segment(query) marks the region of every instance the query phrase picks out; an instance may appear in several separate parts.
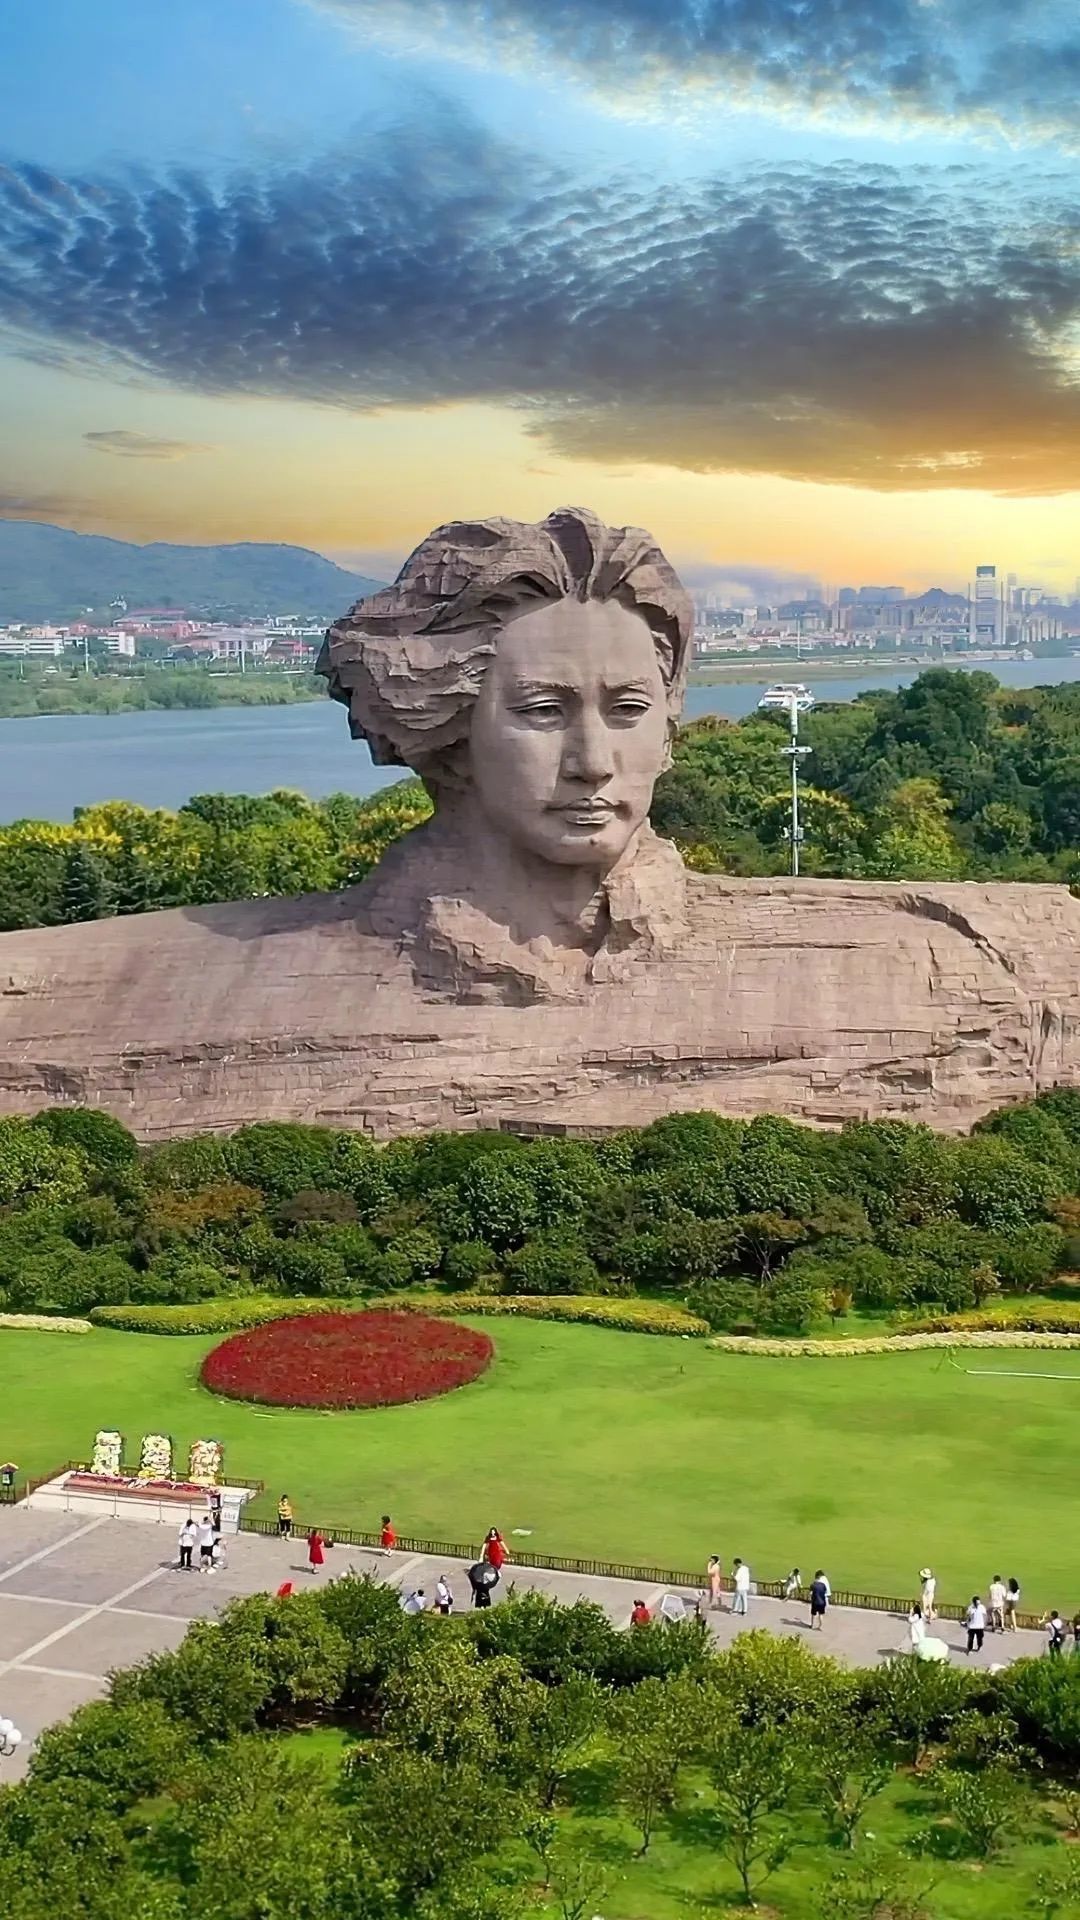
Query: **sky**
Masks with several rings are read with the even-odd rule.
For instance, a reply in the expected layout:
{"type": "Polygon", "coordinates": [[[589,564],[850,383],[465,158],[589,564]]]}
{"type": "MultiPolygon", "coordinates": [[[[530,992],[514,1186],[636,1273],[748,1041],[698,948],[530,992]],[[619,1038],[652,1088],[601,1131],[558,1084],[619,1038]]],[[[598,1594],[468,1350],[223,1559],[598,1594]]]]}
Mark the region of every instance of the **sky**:
{"type": "Polygon", "coordinates": [[[138,541],[292,541],[385,577],[435,524],[495,512],[529,520],[567,503],[650,529],[692,583],[743,598],[808,583],[962,587],[988,561],[1026,584],[1071,593],[1080,568],[1080,12],[1074,0],[182,0],[0,0],[0,513],[138,541]]]}

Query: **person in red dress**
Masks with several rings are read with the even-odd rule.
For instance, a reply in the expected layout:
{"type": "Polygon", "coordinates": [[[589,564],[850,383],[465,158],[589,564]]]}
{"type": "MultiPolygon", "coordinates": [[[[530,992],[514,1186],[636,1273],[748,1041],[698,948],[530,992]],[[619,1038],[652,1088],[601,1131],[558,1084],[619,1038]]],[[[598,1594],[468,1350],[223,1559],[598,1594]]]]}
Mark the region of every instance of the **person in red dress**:
{"type": "Polygon", "coordinates": [[[382,1552],[389,1553],[396,1549],[397,1535],[389,1514],[382,1515],[380,1543],[382,1552]]]}
{"type": "Polygon", "coordinates": [[[312,1529],[308,1536],[308,1557],[310,1570],[314,1573],[324,1564],[324,1541],[317,1529],[312,1529]]]}
{"type": "Polygon", "coordinates": [[[508,1550],[502,1537],[497,1528],[492,1527],[485,1538],[483,1550],[483,1558],[499,1572],[509,1557],[508,1550]]]}

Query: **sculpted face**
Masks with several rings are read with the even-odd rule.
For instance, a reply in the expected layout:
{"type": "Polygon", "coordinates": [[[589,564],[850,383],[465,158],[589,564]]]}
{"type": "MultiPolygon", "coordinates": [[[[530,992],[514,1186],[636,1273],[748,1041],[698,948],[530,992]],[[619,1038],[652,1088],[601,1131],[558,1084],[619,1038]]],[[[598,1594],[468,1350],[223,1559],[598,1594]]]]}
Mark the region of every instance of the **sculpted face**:
{"type": "Polygon", "coordinates": [[[469,744],[469,766],[476,800],[494,829],[522,849],[555,864],[591,867],[602,873],[613,867],[645,820],[667,746],[668,706],[653,639],[644,617],[615,602],[584,602],[565,598],[519,616],[506,626],[474,707],[469,744]]]}

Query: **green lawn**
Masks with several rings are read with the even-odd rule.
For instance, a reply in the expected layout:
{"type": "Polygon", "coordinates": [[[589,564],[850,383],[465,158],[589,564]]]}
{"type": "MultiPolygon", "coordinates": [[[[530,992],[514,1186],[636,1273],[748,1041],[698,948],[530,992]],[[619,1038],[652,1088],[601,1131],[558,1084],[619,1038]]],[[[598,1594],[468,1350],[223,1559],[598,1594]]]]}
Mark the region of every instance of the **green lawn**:
{"type": "Polygon", "coordinates": [[[498,1357],[482,1380],[448,1397],[415,1406],[353,1414],[272,1411],[214,1399],[197,1385],[197,1365],[214,1340],[95,1331],[84,1336],[3,1329],[0,1453],[33,1474],[89,1453],[96,1428],[119,1426],[133,1454],[144,1430],[170,1431],[181,1451],[197,1436],[218,1437],[233,1473],[266,1481],[265,1512],[285,1489],[302,1520],[371,1527],[390,1508],[401,1531],[450,1540],[479,1538],[489,1525],[530,1530],[523,1544],[535,1551],[702,1567],[710,1550],[746,1557],[762,1579],[825,1563],[835,1585],[906,1595],[924,1561],[938,1568],[941,1598],[963,1600],[998,1572],[1018,1575],[1029,1605],[1080,1606],[1080,1571],[1068,1516],[1080,1415],[1080,1358],[1061,1352],[981,1350],[958,1360],[1013,1376],[969,1377],[932,1352],[849,1359],[771,1359],[714,1353],[698,1342],[539,1322],[487,1320],[498,1357]]]}

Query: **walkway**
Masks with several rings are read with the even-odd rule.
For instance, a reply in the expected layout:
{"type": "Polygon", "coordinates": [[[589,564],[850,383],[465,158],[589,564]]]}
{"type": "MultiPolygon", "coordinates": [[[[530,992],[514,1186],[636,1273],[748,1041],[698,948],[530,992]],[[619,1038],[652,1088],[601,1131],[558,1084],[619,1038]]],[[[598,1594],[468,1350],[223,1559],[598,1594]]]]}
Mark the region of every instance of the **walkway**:
{"type": "MultiPolygon", "coordinates": [[[[228,1567],[210,1575],[177,1571],[173,1529],[104,1517],[54,1514],[13,1507],[0,1509],[0,1716],[11,1718],[24,1734],[24,1747],[12,1758],[0,1761],[0,1781],[12,1780],[25,1768],[29,1745],[45,1727],[105,1692],[108,1671],[178,1645],[192,1619],[212,1616],[236,1596],[275,1589],[285,1578],[311,1587],[349,1571],[374,1575],[408,1591],[422,1585],[430,1598],[438,1575],[446,1571],[460,1606],[469,1598],[463,1563],[401,1552],[385,1557],[367,1548],[334,1547],[319,1575],[310,1574],[304,1544],[244,1534],[228,1541],[228,1567]]],[[[872,1664],[895,1652],[906,1640],[906,1620],[878,1612],[835,1608],[813,1640],[814,1649],[853,1664],[872,1664]]],[[[644,1591],[626,1581],[510,1567],[504,1572],[501,1596],[513,1586],[540,1590],[566,1603],[584,1597],[599,1602],[617,1624],[624,1625],[638,1593],[654,1609],[664,1590],[644,1591]]],[[[809,1639],[806,1608],[796,1603],[752,1598],[749,1625],[809,1639]]],[[[1031,1631],[995,1638],[970,1663],[978,1667],[1042,1651],[1043,1637],[1031,1631]]],[[[745,1623],[726,1612],[708,1616],[717,1644],[728,1645],[745,1623]]],[[[954,1622],[940,1622],[935,1630],[955,1648],[964,1665],[965,1632],[954,1622]]]]}

